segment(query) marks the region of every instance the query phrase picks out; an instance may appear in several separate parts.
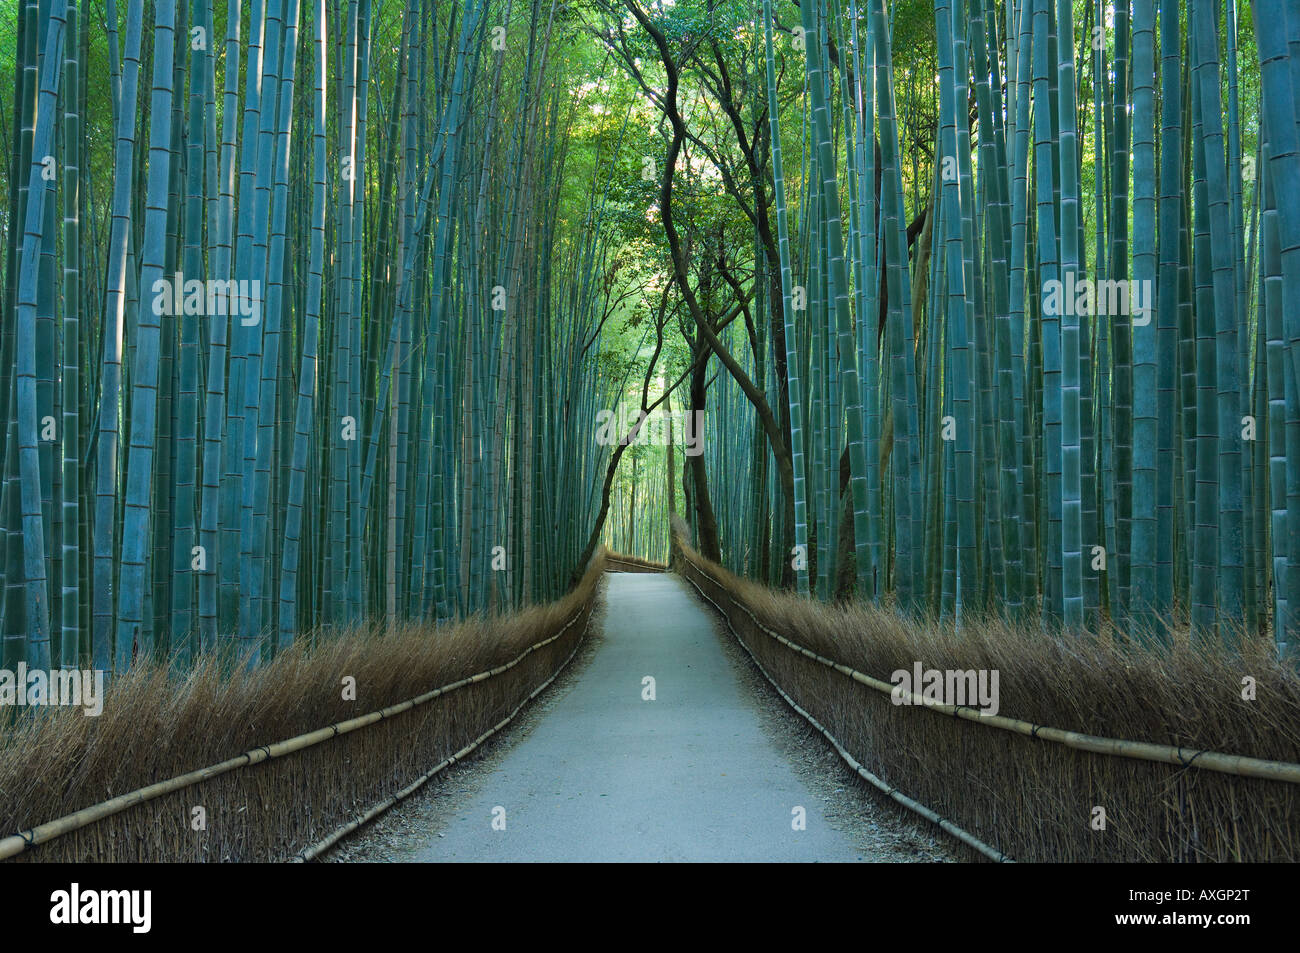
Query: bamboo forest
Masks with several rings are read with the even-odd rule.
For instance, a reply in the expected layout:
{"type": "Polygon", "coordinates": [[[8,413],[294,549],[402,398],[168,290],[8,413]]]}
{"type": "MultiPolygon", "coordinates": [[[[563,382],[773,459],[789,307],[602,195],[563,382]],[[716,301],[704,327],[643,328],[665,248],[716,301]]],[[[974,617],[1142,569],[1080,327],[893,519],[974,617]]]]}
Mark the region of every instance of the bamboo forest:
{"type": "Polygon", "coordinates": [[[4,164],[0,387],[0,670],[48,675],[0,682],[0,827],[0,858],[203,859],[314,859],[372,817],[355,811],[460,759],[552,682],[589,630],[682,631],[676,599],[744,649],[782,695],[892,806],[981,860],[1300,860],[1300,34],[1298,0],[513,0],[0,0],[4,164]],[[209,812],[289,783],[289,767],[184,781],[185,773],[247,753],[328,772],[346,749],[361,764],[326,794],[215,825],[202,848],[161,831],[133,839],[141,808],[103,807],[123,791],[146,790],[157,812],[187,784],[209,788],[209,812]],[[985,722],[1066,746],[1040,764],[988,726],[989,794],[962,794],[921,763],[957,750],[975,702],[904,691],[949,719],[880,704],[863,685],[939,662],[995,675],[985,722]],[[104,712],[92,734],[18,708],[53,703],[62,672],[102,678],[104,712]],[[1088,840],[1084,801],[1156,833],[1088,840]],[[134,730],[167,722],[147,759],[108,767],[134,730]],[[1086,792],[1060,759],[1137,766],[1096,768],[1110,800],[1086,792]],[[1031,811],[1004,789],[1021,771],[1050,795],[1031,811]],[[353,731],[372,740],[318,743],[321,726],[353,731]],[[1243,812],[1257,824],[1213,834],[1243,812]]]}

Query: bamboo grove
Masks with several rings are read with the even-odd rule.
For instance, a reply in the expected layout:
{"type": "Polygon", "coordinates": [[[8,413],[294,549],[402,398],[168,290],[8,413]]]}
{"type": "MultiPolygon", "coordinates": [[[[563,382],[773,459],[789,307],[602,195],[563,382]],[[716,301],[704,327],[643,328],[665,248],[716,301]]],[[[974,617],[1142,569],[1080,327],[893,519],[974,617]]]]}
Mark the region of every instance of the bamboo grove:
{"type": "MultiPolygon", "coordinates": [[[[714,549],[731,568],[826,599],[856,597],[958,620],[967,612],[993,612],[1053,629],[1105,628],[1143,641],[1170,639],[1184,617],[1196,641],[1274,638],[1284,655],[1300,601],[1300,417],[1296,237],[1287,217],[1300,182],[1295,136],[1300,104],[1300,3],[1264,0],[1248,11],[1233,0],[1004,0],[763,2],[654,5],[602,2],[593,29],[622,59],[660,115],[660,137],[716,170],[739,227],[720,239],[690,217],[703,208],[689,162],[661,177],[683,232],[664,255],[682,297],[705,300],[717,260],[745,318],[728,324],[724,308],[692,307],[695,328],[709,340],[707,423],[706,480],[683,477],[686,514],[702,553],[714,549]]],[[[675,509],[675,489],[657,508],[675,509]]]]}
{"type": "Polygon", "coordinates": [[[183,668],[207,652],[263,660],[300,635],[398,617],[439,620],[551,598],[575,579],[601,540],[635,556],[665,560],[670,516],[685,515],[702,555],[823,600],[860,598],[955,622],[990,611],[1035,626],[1164,641],[1184,627],[1203,643],[1272,638],[1285,655],[1300,603],[1300,231],[1300,2],[1289,0],[1015,0],[328,0],[113,0],[94,12],[75,0],[11,0],[12,61],[0,389],[5,429],[0,501],[3,661],[121,669],[146,656],[183,668]],[[654,447],[601,431],[601,412],[640,401],[640,410],[703,420],[698,444],[654,447]]]}
{"type": "Polygon", "coordinates": [[[0,518],[4,666],[124,668],[145,658],[184,668],[208,652],[256,663],[301,635],[378,619],[443,619],[553,598],[568,585],[596,505],[594,476],[609,452],[578,432],[599,399],[594,363],[604,247],[598,179],[562,189],[573,109],[570,14],[543,0],[246,0],[109,0],[102,11],[73,0],[20,0],[8,10],[15,32],[0,387],[5,429],[0,518]]]}

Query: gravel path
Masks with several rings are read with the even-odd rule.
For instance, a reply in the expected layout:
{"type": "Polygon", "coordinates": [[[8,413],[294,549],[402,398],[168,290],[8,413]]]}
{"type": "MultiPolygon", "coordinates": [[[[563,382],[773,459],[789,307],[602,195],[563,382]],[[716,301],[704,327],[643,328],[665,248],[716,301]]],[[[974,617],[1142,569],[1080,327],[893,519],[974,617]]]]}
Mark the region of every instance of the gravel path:
{"type": "Polygon", "coordinates": [[[330,861],[456,861],[940,861],[961,859],[947,843],[936,842],[933,829],[882,799],[850,771],[823,740],[781,702],[686,582],[672,575],[617,573],[606,576],[603,620],[594,617],[586,646],[546,694],[480,758],[459,766],[331,853],[330,861]]]}

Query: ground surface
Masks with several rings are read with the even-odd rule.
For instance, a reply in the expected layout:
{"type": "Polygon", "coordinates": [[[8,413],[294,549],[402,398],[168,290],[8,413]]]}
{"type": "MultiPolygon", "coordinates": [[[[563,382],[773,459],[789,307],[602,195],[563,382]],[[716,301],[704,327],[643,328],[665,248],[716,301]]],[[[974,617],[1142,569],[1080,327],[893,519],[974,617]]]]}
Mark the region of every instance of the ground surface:
{"type": "Polygon", "coordinates": [[[334,851],[328,859],[338,861],[945,861],[959,858],[924,822],[914,822],[853,775],[822,739],[780,701],[689,585],[674,575],[616,573],[606,577],[601,610],[593,619],[587,644],[553,686],[476,760],[460,765],[334,851]],[[803,808],[806,828],[794,830],[795,808],[803,808]],[[647,700],[646,676],[654,679],[654,700],[647,700]]]}

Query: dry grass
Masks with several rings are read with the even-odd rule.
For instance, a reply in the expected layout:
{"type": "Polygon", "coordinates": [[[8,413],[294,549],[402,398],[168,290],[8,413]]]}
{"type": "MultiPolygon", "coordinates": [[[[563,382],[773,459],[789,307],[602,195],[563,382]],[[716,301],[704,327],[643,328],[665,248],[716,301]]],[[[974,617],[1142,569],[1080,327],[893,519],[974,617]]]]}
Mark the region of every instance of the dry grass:
{"type": "Polygon", "coordinates": [[[765,634],[734,604],[743,603],[763,624],[799,644],[885,682],[898,669],[996,669],[1000,674],[1000,715],[1105,737],[1210,750],[1276,761],[1300,762],[1300,676],[1277,659],[1272,644],[1250,640],[1240,652],[1192,649],[1185,636],[1169,649],[1148,649],[1099,636],[1065,637],[995,619],[965,620],[959,637],[950,623],[913,622],[869,605],[829,606],[744,581],[685,547],[675,563],[725,608],[736,631],[787,692],[825,725],[866,768],[992,845],[1021,861],[1300,861],[1300,786],[1075,750],[916,707],[894,706],[891,699],[781,645],[765,634]],[[1244,676],[1256,678],[1257,700],[1242,700],[1244,676]],[[1094,807],[1105,808],[1106,830],[1091,829],[1094,807]]]}
{"type": "Polygon", "coordinates": [[[159,670],[136,670],[108,687],[103,714],[88,718],[77,709],[47,709],[38,717],[24,717],[0,736],[0,833],[8,835],[163,779],[223,761],[245,751],[390,706],[456,680],[501,665],[556,631],[578,611],[583,615],[564,635],[501,675],[462,688],[402,714],[279,759],[232,772],[132,808],[19,855],[33,861],[268,861],[285,859],[393,793],[495,724],[567,660],[587,628],[604,562],[599,554],[577,588],[561,601],[504,617],[475,619],[440,628],[409,623],[387,631],[373,628],[282,654],[265,668],[224,678],[213,664],[199,667],[181,683],[159,670]],[[356,678],[356,701],[342,700],[344,676],[356,678]],[[206,830],[192,830],[193,808],[206,810],[206,830]]]}

